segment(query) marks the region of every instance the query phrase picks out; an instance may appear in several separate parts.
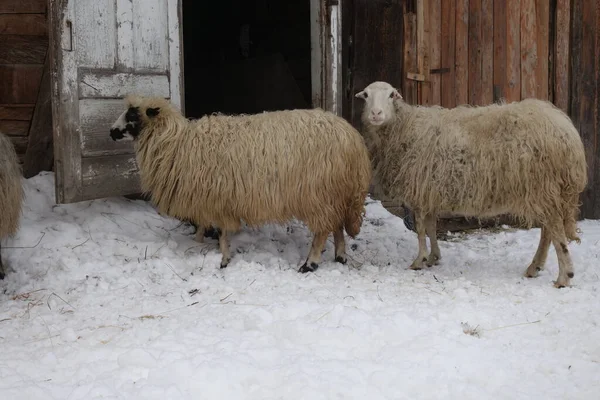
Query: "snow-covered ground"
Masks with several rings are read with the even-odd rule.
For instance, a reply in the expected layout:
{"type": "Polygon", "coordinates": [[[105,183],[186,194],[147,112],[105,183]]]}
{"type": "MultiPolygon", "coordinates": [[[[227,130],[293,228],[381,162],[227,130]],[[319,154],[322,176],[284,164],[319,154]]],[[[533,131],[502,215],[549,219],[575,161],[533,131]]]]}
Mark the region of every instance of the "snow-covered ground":
{"type": "Polygon", "coordinates": [[[16,238],[3,241],[2,257],[9,266],[6,279],[0,282],[0,399],[354,399],[600,399],[600,221],[582,221],[582,245],[570,245],[576,269],[572,288],[556,289],[551,285],[557,274],[557,259],[552,247],[546,269],[536,280],[522,277],[535,251],[540,230],[480,232],[442,242],[442,264],[417,272],[406,269],[416,254],[416,236],[376,202],[369,204],[362,232],[356,240],[348,240],[349,265],[334,264],[331,237],[319,271],[304,275],[296,272],[306,257],[311,239],[308,230],[298,223],[243,230],[231,239],[238,252],[225,271],[218,268],[220,258],[215,241],[208,238],[204,246],[193,241],[193,228],[161,216],[147,203],[118,198],[58,206],[54,204],[54,175],[44,173],[26,182],[26,202],[21,228],[16,238]]]}

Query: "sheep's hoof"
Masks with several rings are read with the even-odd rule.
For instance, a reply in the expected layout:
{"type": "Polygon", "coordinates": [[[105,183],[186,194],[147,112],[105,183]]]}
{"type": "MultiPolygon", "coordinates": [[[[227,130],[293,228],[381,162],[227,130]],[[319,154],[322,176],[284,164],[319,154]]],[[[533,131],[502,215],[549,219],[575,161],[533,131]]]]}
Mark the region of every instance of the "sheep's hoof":
{"type": "Polygon", "coordinates": [[[223,260],[220,265],[220,269],[223,269],[227,267],[230,261],[231,260],[223,260]]]}
{"type": "Polygon", "coordinates": [[[298,272],[302,273],[313,272],[317,270],[319,266],[317,263],[311,262],[309,266],[307,263],[305,263],[299,268],[298,272]]]}
{"type": "Polygon", "coordinates": [[[536,278],[538,275],[538,271],[540,271],[540,268],[538,267],[533,266],[529,266],[527,270],[526,271],[525,276],[528,278],[536,278]]]}
{"type": "Polygon", "coordinates": [[[569,284],[567,283],[557,281],[555,282],[554,283],[554,287],[559,289],[564,288],[569,286],[569,284]]]}
{"type": "Polygon", "coordinates": [[[423,263],[427,262],[427,258],[425,257],[421,257],[423,258],[418,258],[410,265],[409,269],[414,270],[421,270],[423,266],[423,263]]]}
{"type": "Polygon", "coordinates": [[[5,278],[5,274],[4,272],[0,270],[0,280],[3,280],[5,278]]]}
{"type": "Polygon", "coordinates": [[[438,265],[439,263],[440,257],[436,255],[432,254],[431,253],[427,260],[426,264],[429,268],[430,267],[434,265],[438,265]]]}
{"type": "Polygon", "coordinates": [[[346,264],[347,262],[347,258],[340,256],[336,256],[335,258],[335,262],[341,263],[342,264],[346,264]]]}

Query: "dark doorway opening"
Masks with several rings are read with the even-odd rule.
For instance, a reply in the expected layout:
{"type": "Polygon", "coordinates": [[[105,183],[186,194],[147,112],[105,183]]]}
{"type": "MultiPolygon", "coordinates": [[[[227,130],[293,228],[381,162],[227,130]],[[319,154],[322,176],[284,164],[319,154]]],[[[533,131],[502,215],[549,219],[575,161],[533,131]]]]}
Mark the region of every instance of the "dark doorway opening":
{"type": "Polygon", "coordinates": [[[310,0],[224,0],[207,2],[194,0],[183,0],[183,29],[185,112],[187,117],[197,118],[213,112],[233,114],[311,107],[311,43],[310,0]]]}

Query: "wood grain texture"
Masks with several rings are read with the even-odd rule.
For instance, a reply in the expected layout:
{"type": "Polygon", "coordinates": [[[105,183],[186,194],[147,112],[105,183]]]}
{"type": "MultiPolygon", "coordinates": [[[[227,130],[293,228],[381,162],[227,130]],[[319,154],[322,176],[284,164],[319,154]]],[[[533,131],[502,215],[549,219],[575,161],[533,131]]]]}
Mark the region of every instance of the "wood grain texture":
{"type": "Polygon", "coordinates": [[[2,0],[0,3],[0,13],[42,13],[42,14],[46,13],[48,0],[2,0]]]}
{"type": "Polygon", "coordinates": [[[549,99],[549,58],[550,60],[549,47],[550,7],[548,1],[538,1],[535,3],[536,17],[536,37],[537,59],[535,71],[536,79],[536,97],[540,99],[547,100],[549,99]]]}
{"type": "Polygon", "coordinates": [[[456,90],[455,94],[456,98],[455,102],[456,106],[469,103],[469,0],[456,0],[456,47],[455,62],[456,90]]]}
{"type": "Polygon", "coordinates": [[[521,0],[520,28],[521,58],[521,99],[536,97],[537,93],[537,84],[536,65],[538,61],[537,36],[537,25],[535,0],[521,0]]]}
{"type": "Polygon", "coordinates": [[[507,52],[507,81],[505,97],[507,102],[517,101],[521,99],[521,22],[521,7],[520,0],[506,0],[506,12],[507,42],[506,46],[507,52]]]}
{"type": "Polygon", "coordinates": [[[11,120],[26,121],[30,121],[32,117],[34,106],[33,104],[0,104],[0,120],[11,120]]]}
{"type": "Polygon", "coordinates": [[[86,157],[82,159],[82,183],[83,188],[81,200],[86,200],[107,197],[135,194],[141,191],[139,172],[136,161],[133,155],[121,155],[117,156],[95,157],[86,157]]]}
{"type": "MultiPolygon", "coordinates": [[[[76,1],[74,5],[74,10],[76,17],[74,21],[74,32],[76,40],[75,50],[76,56],[76,60],[78,67],[100,68],[113,68],[116,62],[116,9],[114,0],[95,0],[93,1],[76,1]]],[[[127,45],[132,45],[131,41],[127,45]]]]}
{"type": "Polygon", "coordinates": [[[44,36],[10,35],[0,35],[0,64],[43,64],[46,54],[48,46],[48,38],[44,36]]]}
{"type": "Polygon", "coordinates": [[[481,0],[481,11],[482,15],[481,22],[481,59],[482,63],[481,70],[481,92],[479,100],[481,105],[486,105],[493,102],[493,78],[494,74],[493,70],[494,64],[494,0],[481,0]]]}
{"type": "Polygon", "coordinates": [[[51,2],[49,7],[50,45],[50,51],[52,98],[52,114],[54,138],[53,146],[54,150],[55,192],[57,204],[73,203],[80,200],[82,195],[81,172],[81,151],[80,136],[78,130],[78,93],[77,82],[78,78],[76,56],[73,51],[63,51],[63,38],[67,36],[65,19],[75,20],[75,13],[72,2],[65,0],[56,0],[51,2]]]}
{"type": "Polygon", "coordinates": [[[47,25],[46,16],[42,14],[0,14],[0,34],[19,35],[24,35],[43,36],[47,35],[47,25]]]}
{"type": "Polygon", "coordinates": [[[482,75],[483,53],[482,30],[482,0],[469,0],[468,49],[468,55],[469,59],[468,68],[468,85],[469,95],[468,100],[471,105],[481,105],[483,100],[482,97],[482,75]]]}
{"type": "Polygon", "coordinates": [[[0,132],[1,132],[8,136],[27,136],[29,128],[30,123],[29,121],[7,120],[0,120],[0,132]]]}
{"type": "Polygon", "coordinates": [[[414,80],[408,78],[408,74],[418,70],[417,61],[417,43],[416,36],[417,32],[416,25],[416,13],[405,13],[404,18],[404,71],[406,71],[404,79],[404,91],[403,96],[406,102],[410,104],[418,104],[418,93],[417,89],[418,83],[414,80]]]}
{"type": "MultiPolygon", "coordinates": [[[[441,55],[442,39],[441,1],[442,0],[428,0],[429,4],[430,24],[429,44],[430,54],[430,69],[438,69],[442,67],[441,55]]],[[[430,102],[434,105],[441,105],[441,82],[442,74],[438,73],[430,74],[430,102]]]]}
{"type": "Polygon", "coordinates": [[[137,71],[167,72],[169,63],[168,40],[168,13],[177,11],[168,9],[168,3],[164,0],[133,0],[133,41],[132,45],[134,49],[134,66],[137,71]]]}
{"type": "Polygon", "coordinates": [[[569,102],[569,90],[570,86],[569,81],[570,67],[569,69],[570,59],[570,47],[569,42],[570,36],[571,0],[557,0],[556,7],[555,55],[554,60],[554,103],[565,112],[568,112],[569,102]]]}
{"type": "Polygon", "coordinates": [[[456,30],[456,0],[443,0],[441,3],[441,66],[444,68],[449,68],[449,72],[442,74],[441,79],[441,105],[444,107],[454,107],[456,99],[455,92],[455,74],[456,30]]]}
{"type": "Polygon", "coordinates": [[[50,63],[48,57],[45,63],[39,92],[29,130],[28,137],[29,139],[27,149],[23,159],[23,174],[26,179],[32,177],[43,171],[52,171],[53,167],[53,136],[52,113],[51,94],[50,71],[50,63]]]}
{"type": "Polygon", "coordinates": [[[0,65],[0,92],[0,104],[30,104],[35,103],[37,97],[39,85],[43,69],[43,65],[0,65]]]}
{"type": "Polygon", "coordinates": [[[79,90],[80,98],[121,98],[130,93],[135,93],[145,96],[161,96],[166,98],[170,98],[169,78],[165,75],[143,75],[132,73],[115,73],[108,71],[99,71],[97,72],[85,72],[81,73],[79,85],[79,90]]]}
{"type": "Polygon", "coordinates": [[[493,74],[493,101],[495,102],[505,98],[507,86],[507,10],[505,2],[501,1],[494,1],[494,23],[493,27],[494,35],[494,51],[493,74]]]}

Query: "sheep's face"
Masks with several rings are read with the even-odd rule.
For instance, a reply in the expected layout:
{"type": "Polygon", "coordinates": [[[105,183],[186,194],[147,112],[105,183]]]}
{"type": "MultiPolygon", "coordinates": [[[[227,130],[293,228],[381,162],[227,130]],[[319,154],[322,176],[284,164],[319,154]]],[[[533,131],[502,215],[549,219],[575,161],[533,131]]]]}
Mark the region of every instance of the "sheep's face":
{"type": "Polygon", "coordinates": [[[388,122],[394,117],[395,111],[394,101],[398,100],[402,100],[402,97],[397,89],[385,82],[377,81],[367,86],[364,90],[356,93],[355,97],[365,100],[362,116],[365,123],[369,123],[374,126],[379,126],[388,122]]]}
{"type": "MultiPolygon", "coordinates": [[[[130,141],[137,139],[144,124],[144,119],[140,109],[140,107],[130,105],[119,117],[111,127],[110,134],[111,138],[115,141],[121,140],[130,141]]],[[[159,114],[159,108],[147,108],[144,113],[145,113],[146,117],[151,118],[159,114]]]]}

